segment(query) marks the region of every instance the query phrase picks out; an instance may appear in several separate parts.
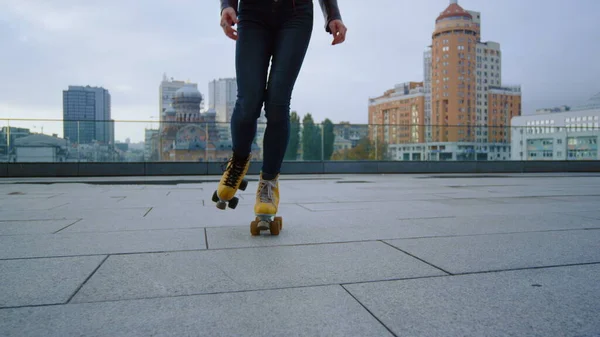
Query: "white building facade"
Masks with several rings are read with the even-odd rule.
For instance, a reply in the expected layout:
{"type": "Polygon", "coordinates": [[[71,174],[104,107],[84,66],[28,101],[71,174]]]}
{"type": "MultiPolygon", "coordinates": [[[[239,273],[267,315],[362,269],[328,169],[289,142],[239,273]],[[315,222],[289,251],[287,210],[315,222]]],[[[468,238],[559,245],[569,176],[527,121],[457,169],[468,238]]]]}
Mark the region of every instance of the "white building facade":
{"type": "Polygon", "coordinates": [[[217,123],[230,123],[237,96],[237,82],[235,78],[220,78],[209,82],[209,95],[208,99],[209,103],[209,110],[214,110],[217,115],[217,123]]]}
{"type": "Polygon", "coordinates": [[[551,113],[540,113],[533,115],[520,116],[512,118],[512,145],[511,160],[596,160],[600,159],[598,144],[600,140],[600,93],[584,104],[568,111],[563,111],[551,113]]]}
{"type": "Polygon", "coordinates": [[[388,147],[388,155],[390,160],[405,161],[500,161],[511,160],[511,148],[509,144],[503,143],[491,143],[463,142],[429,142],[431,143],[407,144],[390,144],[388,147]]]}

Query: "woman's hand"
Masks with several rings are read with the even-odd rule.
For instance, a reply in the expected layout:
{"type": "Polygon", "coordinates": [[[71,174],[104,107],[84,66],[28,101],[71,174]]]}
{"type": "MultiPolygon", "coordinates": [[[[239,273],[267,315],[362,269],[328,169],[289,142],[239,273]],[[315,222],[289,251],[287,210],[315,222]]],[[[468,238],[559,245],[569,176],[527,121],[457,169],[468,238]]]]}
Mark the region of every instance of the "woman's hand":
{"type": "Polygon", "coordinates": [[[339,44],[344,42],[347,30],[346,26],[344,24],[341,20],[332,20],[329,24],[329,28],[334,37],[332,44],[333,45],[339,44]]]}
{"type": "Polygon", "coordinates": [[[226,36],[227,36],[233,40],[237,40],[237,31],[231,26],[238,23],[237,16],[235,10],[231,7],[227,7],[222,11],[221,16],[220,24],[226,36]]]}

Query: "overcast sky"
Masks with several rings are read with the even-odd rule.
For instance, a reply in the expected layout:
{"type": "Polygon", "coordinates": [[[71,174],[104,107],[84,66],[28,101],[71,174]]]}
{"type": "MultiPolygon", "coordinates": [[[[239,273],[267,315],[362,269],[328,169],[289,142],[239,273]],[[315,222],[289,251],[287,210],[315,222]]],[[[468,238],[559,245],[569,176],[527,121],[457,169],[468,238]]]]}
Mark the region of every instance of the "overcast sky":
{"type": "MultiPolygon", "coordinates": [[[[200,91],[207,95],[209,80],[235,76],[234,61],[235,42],[225,37],[219,26],[219,0],[0,0],[0,118],[62,118],[62,91],[70,85],[102,86],[110,91],[112,98],[112,115],[114,120],[149,120],[158,116],[158,88],[164,71],[171,77],[198,83],[200,91]]],[[[348,32],[346,43],[336,46],[330,46],[331,38],[324,30],[319,1],[315,0],[315,24],[312,41],[292,98],[292,109],[303,115],[309,111],[318,122],[328,117],[334,122],[367,123],[367,98],[377,96],[397,83],[423,80],[423,52],[430,43],[436,16],[448,6],[449,0],[338,0],[348,32]]],[[[537,108],[578,103],[600,91],[600,32],[597,19],[600,8],[599,0],[504,0],[458,0],[461,7],[482,12],[482,40],[500,42],[503,53],[503,84],[521,84],[523,91],[523,114],[530,114],[537,108]]],[[[143,138],[143,129],[148,123],[116,125],[116,139],[123,140],[128,136],[137,142],[143,138]]],[[[61,123],[45,123],[45,132],[62,132],[61,123]]],[[[38,133],[42,123],[36,123],[38,133]]]]}

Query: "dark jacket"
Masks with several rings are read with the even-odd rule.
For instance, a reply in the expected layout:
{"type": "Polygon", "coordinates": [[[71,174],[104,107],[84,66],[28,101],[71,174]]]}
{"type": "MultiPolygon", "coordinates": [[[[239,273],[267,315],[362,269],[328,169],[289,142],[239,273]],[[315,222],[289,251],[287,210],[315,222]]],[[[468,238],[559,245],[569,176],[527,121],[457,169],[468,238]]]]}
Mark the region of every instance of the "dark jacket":
{"type": "MultiPolygon", "coordinates": [[[[330,21],[338,19],[341,20],[341,16],[339,8],[336,0],[319,0],[320,5],[325,21],[325,30],[330,33],[329,25],[330,21]]],[[[221,4],[221,11],[228,7],[232,7],[237,13],[238,9],[238,0],[220,0],[221,4]]]]}

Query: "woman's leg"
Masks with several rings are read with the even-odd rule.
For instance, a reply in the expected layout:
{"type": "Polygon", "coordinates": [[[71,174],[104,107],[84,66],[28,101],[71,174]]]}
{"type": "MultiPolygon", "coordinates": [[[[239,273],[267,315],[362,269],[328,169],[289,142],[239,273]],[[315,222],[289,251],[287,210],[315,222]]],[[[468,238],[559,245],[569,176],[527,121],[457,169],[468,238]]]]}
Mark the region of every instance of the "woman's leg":
{"type": "Polygon", "coordinates": [[[265,109],[267,121],[264,139],[264,157],[262,171],[257,190],[256,201],[254,208],[255,214],[259,220],[267,220],[253,222],[250,229],[253,234],[272,227],[272,234],[279,233],[281,223],[276,221],[272,224],[273,218],[277,213],[280,197],[278,177],[289,139],[289,118],[290,104],[293,88],[302,66],[312,33],[313,21],[312,0],[304,0],[292,9],[283,9],[281,12],[279,28],[276,33],[273,56],[266,95],[265,109]]]}
{"type": "Polygon", "coordinates": [[[251,146],[256,134],[257,123],[264,100],[268,68],[274,45],[274,35],[267,22],[270,18],[261,3],[249,5],[242,2],[239,7],[238,38],[236,42],[236,70],[238,91],[236,103],[231,118],[231,127],[233,154],[222,177],[219,185],[213,196],[213,201],[217,202],[217,207],[223,209],[227,206],[224,202],[230,202],[229,206],[235,208],[237,201],[234,196],[239,188],[246,189],[243,180],[248,170],[250,163],[251,146]]]}
{"type": "Polygon", "coordinates": [[[274,45],[274,35],[264,17],[264,12],[261,8],[255,9],[240,5],[238,29],[238,38],[236,42],[236,55],[235,59],[237,86],[237,100],[232,114],[231,123],[233,150],[236,156],[247,157],[251,151],[251,146],[256,134],[257,126],[257,120],[260,116],[262,106],[264,102],[268,68],[274,45]]]}
{"type": "Polygon", "coordinates": [[[296,2],[296,6],[293,10],[288,9],[282,13],[282,21],[280,27],[276,33],[271,67],[265,101],[265,110],[267,122],[264,138],[264,159],[262,169],[263,179],[274,179],[279,173],[289,139],[289,121],[290,104],[293,88],[302,66],[311,37],[313,26],[313,8],[312,1],[296,2]]]}

